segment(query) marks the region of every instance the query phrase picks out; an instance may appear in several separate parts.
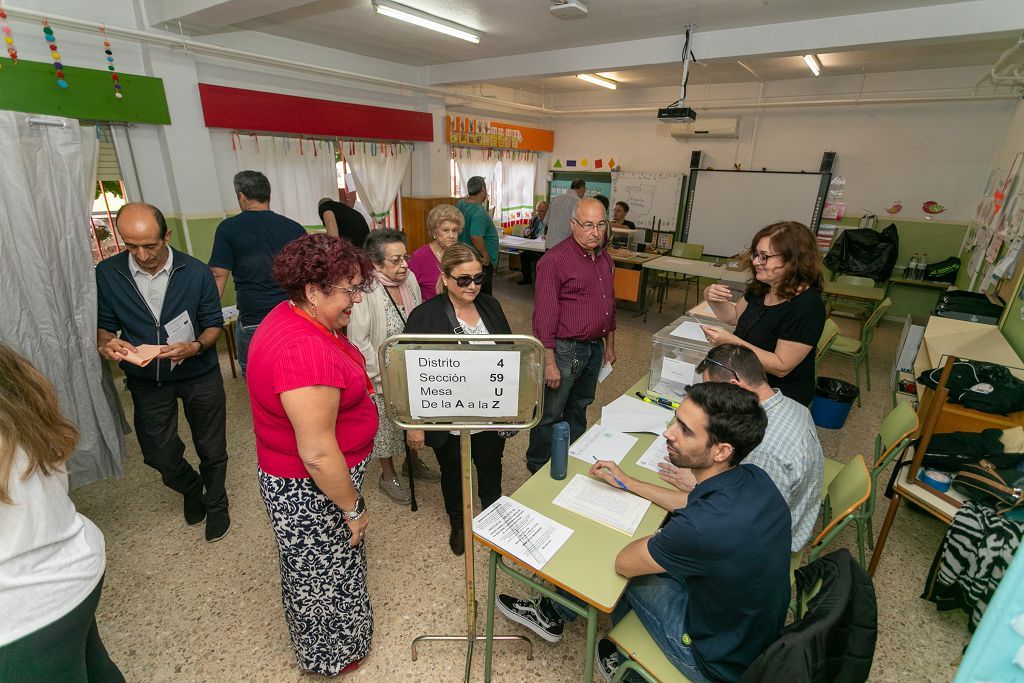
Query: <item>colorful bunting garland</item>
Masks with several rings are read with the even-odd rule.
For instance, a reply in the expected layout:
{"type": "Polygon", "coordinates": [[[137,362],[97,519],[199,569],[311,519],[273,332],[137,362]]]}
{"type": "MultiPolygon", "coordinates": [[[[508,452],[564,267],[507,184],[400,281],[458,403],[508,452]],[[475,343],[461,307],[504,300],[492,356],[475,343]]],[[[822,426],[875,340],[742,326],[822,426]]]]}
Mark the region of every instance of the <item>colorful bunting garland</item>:
{"type": "Polygon", "coordinates": [[[53,30],[50,26],[47,20],[43,20],[43,33],[48,45],[55,70],[55,74],[57,78],[57,85],[63,89],[67,89],[69,86],[64,76],[63,65],[61,61],[61,56],[58,51],[53,30]]]}
{"type": "Polygon", "coordinates": [[[114,64],[114,59],[111,48],[111,44],[105,30],[105,24],[101,24],[100,28],[100,32],[103,38],[103,43],[106,60],[108,64],[107,69],[111,72],[111,76],[113,83],[114,93],[114,97],[118,99],[122,99],[121,85],[119,81],[119,75],[114,64]]]}
{"type": "Polygon", "coordinates": [[[7,47],[7,51],[14,64],[16,64],[18,59],[18,54],[14,44],[14,40],[11,27],[8,24],[6,12],[0,7],[0,26],[4,35],[4,41],[7,47]]]}

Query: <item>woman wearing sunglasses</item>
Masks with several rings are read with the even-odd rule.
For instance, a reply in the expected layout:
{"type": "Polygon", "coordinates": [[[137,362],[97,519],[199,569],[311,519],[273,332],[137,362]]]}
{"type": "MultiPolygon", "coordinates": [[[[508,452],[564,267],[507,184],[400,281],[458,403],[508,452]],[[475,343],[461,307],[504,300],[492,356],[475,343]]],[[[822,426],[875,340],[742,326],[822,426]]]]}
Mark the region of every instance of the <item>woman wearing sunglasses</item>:
{"type": "Polygon", "coordinates": [[[744,295],[735,303],[731,302],[732,292],[726,284],[713,284],[705,289],[705,297],[718,318],[724,323],[737,326],[733,334],[718,326],[703,325],[706,338],[714,345],[732,343],[747,347],[755,353],[767,373],[769,384],[799,403],[809,405],[813,399],[815,382],[813,350],[821,335],[826,317],[824,302],[821,295],[823,284],[815,238],[807,227],[797,222],[786,221],[769,225],[757,232],[752,239],[749,257],[752,278],[748,281],[744,295]]]}
{"type": "MultiPolygon", "coordinates": [[[[481,258],[476,250],[466,244],[456,244],[446,249],[441,258],[441,277],[438,287],[438,295],[415,308],[409,316],[405,329],[407,334],[510,334],[511,330],[498,299],[481,292],[484,276],[481,258]]],[[[409,430],[406,441],[413,450],[428,445],[433,448],[440,464],[442,489],[445,507],[451,523],[449,545],[454,555],[463,555],[464,549],[461,479],[460,470],[460,442],[458,434],[434,431],[409,430]]],[[[505,440],[494,431],[480,431],[471,436],[472,457],[476,466],[481,507],[486,508],[501,496],[502,457],[505,440]]]]}

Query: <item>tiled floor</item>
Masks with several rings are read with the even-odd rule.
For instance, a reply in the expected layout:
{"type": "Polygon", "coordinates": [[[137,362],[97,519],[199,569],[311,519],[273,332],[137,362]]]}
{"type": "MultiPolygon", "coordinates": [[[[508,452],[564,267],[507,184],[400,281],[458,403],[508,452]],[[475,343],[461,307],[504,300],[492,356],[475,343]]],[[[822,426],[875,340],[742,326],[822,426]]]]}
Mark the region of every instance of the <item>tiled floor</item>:
{"type": "MultiPolygon", "coordinates": [[[[283,618],[275,546],[257,486],[256,462],[247,393],[241,379],[231,379],[222,354],[228,404],[229,490],[233,528],[223,542],[205,544],[201,527],[191,528],[182,523],[180,497],[162,486],[156,473],[144,465],[134,436],[129,434],[125,479],[94,483],[72,493],[79,510],[96,522],[106,535],[108,564],[98,620],[105,643],[129,681],[279,681],[310,680],[296,667],[283,618]]],[[[380,470],[372,464],[364,491],[373,520],[368,535],[369,581],[375,617],[374,646],[363,667],[346,679],[371,682],[461,681],[466,647],[458,643],[429,643],[421,646],[417,662],[410,659],[411,640],[425,633],[459,634],[465,631],[463,560],[452,555],[447,546],[448,527],[437,484],[423,484],[418,491],[420,509],[415,513],[391,503],[375,486],[380,470]]],[[[901,506],[874,582],[878,596],[879,632],[871,681],[950,681],[967,636],[963,614],[938,612],[920,597],[926,573],[945,527],[940,522],[907,504],[901,506]]],[[[826,455],[843,461],[857,453],[870,454],[875,428],[890,406],[886,380],[900,328],[889,323],[879,328],[872,351],[873,391],[865,393],[863,407],[854,409],[842,430],[819,430],[826,455]]],[[[555,646],[535,638],[535,657],[528,661],[520,644],[500,644],[495,647],[494,681],[581,681],[585,629],[578,623],[568,627],[564,640],[555,646]]],[[[649,369],[651,335],[683,312],[681,291],[673,290],[663,314],[652,313],[645,325],[620,308],[617,338],[618,363],[609,379],[600,386],[590,419],[649,369]]],[[[495,288],[515,332],[529,332],[533,288],[514,285],[517,274],[502,271],[495,288]]],[[[527,479],[524,457],[527,438],[522,434],[509,441],[504,460],[504,490],[509,493],[527,479]]],[[[477,552],[477,585],[482,619],[486,574],[485,553],[477,552]]],[[[822,374],[853,378],[848,364],[828,360],[822,374]]],[[[483,647],[479,647],[473,660],[473,680],[483,680],[483,647]]],[[[876,533],[887,509],[887,499],[880,497],[875,519],[876,533]]],[[[498,632],[526,633],[498,616],[498,632]]],[[[853,548],[852,531],[839,539],[853,548]]]]}

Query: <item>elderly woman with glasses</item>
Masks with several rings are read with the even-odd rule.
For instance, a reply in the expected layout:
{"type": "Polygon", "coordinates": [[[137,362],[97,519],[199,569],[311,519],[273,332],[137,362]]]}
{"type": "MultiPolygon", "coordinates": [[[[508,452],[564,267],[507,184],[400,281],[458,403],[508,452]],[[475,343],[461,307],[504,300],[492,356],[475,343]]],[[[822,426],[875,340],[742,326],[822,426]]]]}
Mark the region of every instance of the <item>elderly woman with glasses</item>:
{"type": "MultiPolygon", "coordinates": [[[[457,244],[446,249],[441,259],[441,279],[437,296],[416,308],[408,318],[405,331],[411,334],[510,334],[511,330],[498,299],[481,292],[485,277],[480,254],[469,245],[457,244]]],[[[445,507],[451,526],[449,545],[455,556],[464,554],[461,473],[460,440],[457,433],[433,431],[425,434],[423,430],[409,430],[406,441],[413,450],[430,445],[437,455],[441,471],[441,483],[445,507]]],[[[471,436],[472,459],[476,467],[481,508],[488,507],[501,496],[502,457],[505,441],[496,431],[481,431],[471,436]]]]}
{"type": "MultiPolygon", "coordinates": [[[[372,277],[376,284],[353,309],[347,336],[359,349],[365,359],[367,371],[375,386],[374,399],[380,418],[372,456],[382,466],[378,487],[395,502],[404,505],[410,504],[410,491],[399,481],[394,464],[394,457],[405,454],[405,433],[386,418],[378,350],[387,338],[403,332],[408,316],[421,302],[421,291],[416,277],[409,266],[405,233],[390,229],[379,229],[371,232],[365,242],[364,249],[373,266],[372,277]]],[[[435,482],[439,480],[438,474],[421,461],[413,451],[409,454],[415,478],[435,482]]],[[[410,463],[405,464],[406,474],[410,463]]]]}
{"type": "Polygon", "coordinates": [[[458,242],[465,222],[462,212],[452,204],[441,204],[431,209],[426,218],[427,233],[432,237],[431,241],[415,250],[408,262],[409,268],[423,286],[421,292],[424,301],[431,299],[436,293],[437,285],[441,275],[440,260],[444,250],[458,242]]]}
{"type": "Polygon", "coordinates": [[[810,230],[798,222],[787,221],[769,225],[757,232],[752,239],[749,255],[752,276],[742,297],[733,304],[731,288],[723,284],[713,284],[706,288],[705,297],[718,318],[724,323],[736,326],[734,334],[712,325],[703,326],[706,337],[713,345],[732,343],[747,347],[755,353],[767,373],[769,384],[797,402],[809,406],[814,396],[815,379],[813,351],[822,333],[826,316],[822,294],[823,284],[816,241],[810,230]]]}
{"type": "Polygon", "coordinates": [[[372,279],[370,260],[346,239],[316,233],[291,241],[276,257],[272,273],[288,297],[264,318],[250,345],[247,375],[256,441],[259,485],[278,548],[284,613],[300,669],[329,677],[356,669],[369,652],[373,630],[373,619],[366,579],[365,537],[369,519],[360,489],[378,425],[378,412],[370,396],[374,391],[362,354],[341,333],[372,279]]]}

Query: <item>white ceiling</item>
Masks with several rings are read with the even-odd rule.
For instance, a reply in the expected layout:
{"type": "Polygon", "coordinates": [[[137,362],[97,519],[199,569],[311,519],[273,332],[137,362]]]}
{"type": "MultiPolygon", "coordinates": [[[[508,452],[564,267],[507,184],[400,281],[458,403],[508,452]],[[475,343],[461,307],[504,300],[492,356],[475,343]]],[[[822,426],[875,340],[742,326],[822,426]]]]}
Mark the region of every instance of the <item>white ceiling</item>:
{"type": "Polygon", "coordinates": [[[398,0],[405,4],[479,31],[483,35],[478,46],[375,14],[370,0],[144,0],[151,25],[178,30],[179,20],[186,31],[215,43],[218,35],[247,31],[271,35],[412,66],[431,68],[429,83],[491,82],[535,93],[558,93],[597,88],[565,74],[581,70],[580,60],[620,81],[625,89],[679,84],[681,69],[678,59],[662,49],[660,56],[648,58],[645,48],[681,35],[689,22],[719,50],[715,58],[692,67],[690,84],[750,82],[758,79],[737,63],[749,42],[763,41],[742,60],[763,81],[807,76],[806,66],[793,52],[813,40],[827,75],[990,65],[1015,42],[1024,26],[1024,0],[962,0],[942,2],[931,0],[585,0],[590,10],[588,17],[566,22],[549,14],[550,0],[398,0]],[[615,42],[615,49],[600,50],[615,42]]]}

